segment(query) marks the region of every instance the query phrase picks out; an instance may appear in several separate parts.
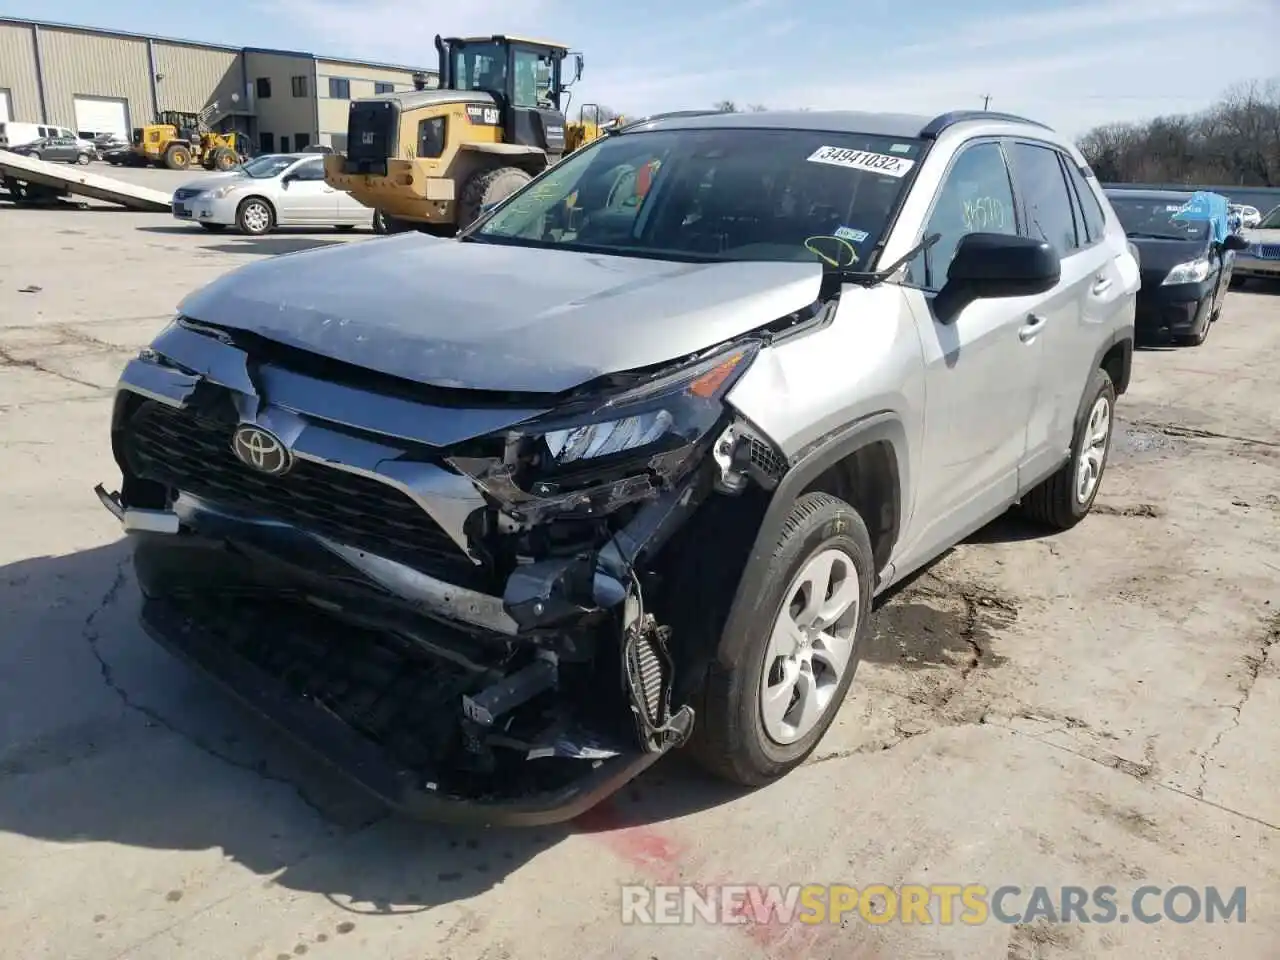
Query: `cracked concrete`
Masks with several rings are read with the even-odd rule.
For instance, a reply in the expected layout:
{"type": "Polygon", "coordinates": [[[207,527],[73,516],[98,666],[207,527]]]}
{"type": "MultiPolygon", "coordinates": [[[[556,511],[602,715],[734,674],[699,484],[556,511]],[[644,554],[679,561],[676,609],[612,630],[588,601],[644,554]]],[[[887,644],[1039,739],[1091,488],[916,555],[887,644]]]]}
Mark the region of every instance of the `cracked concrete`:
{"type": "Polygon", "coordinates": [[[115,477],[106,429],[117,370],[165,322],[183,293],[239,263],[334,237],[298,235],[254,241],[194,234],[159,216],[102,211],[3,212],[0,246],[0,516],[0,757],[0,958],[126,957],[132,960],[310,957],[593,957],[1006,958],[1272,956],[1280,924],[1268,905],[1280,894],[1280,666],[1278,662],[1280,491],[1280,299],[1265,289],[1232,294],[1209,342],[1197,349],[1140,353],[1095,517],[1053,538],[1006,518],[982,531],[879,604],[851,698],[809,763],[777,785],[745,795],[706,781],[675,756],[571,828],[506,832],[439,828],[400,821],[320,767],[149,641],[136,626],[137,590],[117,526],[91,495],[92,484],[115,477]],[[1096,924],[870,925],[858,920],[823,928],[622,926],[618,884],[687,882],[975,883],[1044,886],[1113,884],[1123,896],[1142,883],[1248,886],[1247,924],[1096,924]]]}

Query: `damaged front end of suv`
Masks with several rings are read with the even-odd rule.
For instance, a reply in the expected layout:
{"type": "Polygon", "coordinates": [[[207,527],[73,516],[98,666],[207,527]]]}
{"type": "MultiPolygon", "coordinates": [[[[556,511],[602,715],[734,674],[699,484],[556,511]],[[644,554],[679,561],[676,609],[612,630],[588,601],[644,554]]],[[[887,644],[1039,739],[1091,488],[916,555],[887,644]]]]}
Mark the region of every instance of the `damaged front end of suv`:
{"type": "MultiPolygon", "coordinates": [[[[655,368],[602,378],[558,394],[449,389],[414,383],[231,327],[180,317],[126,366],[115,401],[111,443],[124,480],[118,492],[96,491],[131,536],[147,632],[397,808],[428,819],[531,825],[569,819],[600,800],[688,737],[695,719],[690,700],[705,652],[671,643],[671,612],[700,602],[679,555],[711,499],[744,504],[776,485],[786,461],[722,399],[762,346],[759,330],[655,368]]],[[[787,327],[814,321],[816,307],[785,319],[787,327]]]]}

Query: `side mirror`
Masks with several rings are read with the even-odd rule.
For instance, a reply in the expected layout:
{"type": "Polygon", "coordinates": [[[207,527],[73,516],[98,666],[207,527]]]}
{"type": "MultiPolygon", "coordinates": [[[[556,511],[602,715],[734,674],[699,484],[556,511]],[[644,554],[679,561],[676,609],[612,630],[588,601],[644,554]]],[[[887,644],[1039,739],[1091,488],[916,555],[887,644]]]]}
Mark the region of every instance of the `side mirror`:
{"type": "Polygon", "coordinates": [[[962,238],[948,270],[946,282],[934,300],[935,312],[941,322],[949,322],[968,304],[979,299],[1029,296],[1047,292],[1057,285],[1061,276],[1060,257],[1048,242],[1025,237],[991,233],[971,233],[962,238]]]}
{"type": "Polygon", "coordinates": [[[1250,245],[1248,240],[1240,234],[1236,233],[1232,233],[1227,235],[1222,244],[1224,250],[1229,251],[1238,252],[1246,250],[1250,245]]]}
{"type": "Polygon", "coordinates": [[[292,182],[296,181],[300,178],[297,173],[289,173],[282,177],[281,183],[283,187],[287,189],[288,185],[292,182]]]}
{"type": "Polygon", "coordinates": [[[584,67],[584,59],[582,54],[575,54],[575,82],[581,79],[584,67]]]}

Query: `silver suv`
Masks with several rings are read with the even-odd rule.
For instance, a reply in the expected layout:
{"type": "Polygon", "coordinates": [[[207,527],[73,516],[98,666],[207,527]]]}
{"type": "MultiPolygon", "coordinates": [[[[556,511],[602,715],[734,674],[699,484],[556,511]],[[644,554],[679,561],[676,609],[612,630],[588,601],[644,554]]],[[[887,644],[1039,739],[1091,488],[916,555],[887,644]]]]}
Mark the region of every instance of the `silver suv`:
{"type": "Polygon", "coordinates": [[[124,479],[119,493],[97,492],[131,535],[147,630],[392,803],[423,817],[527,824],[567,819],[600,800],[671,748],[687,743],[707,768],[742,785],[762,785],[801,764],[833,720],[854,676],[874,596],[1014,505],[1048,528],[1070,528],[1090,511],[1107,461],[1115,401],[1129,383],[1139,265],[1095,178],[1070,142],[1035,122],[988,112],[925,117],[852,113],[661,116],[627,126],[571,155],[498,205],[455,239],[406,234],[253,263],[188,297],[174,322],[124,370],[113,417],[113,448],[124,479]]]}

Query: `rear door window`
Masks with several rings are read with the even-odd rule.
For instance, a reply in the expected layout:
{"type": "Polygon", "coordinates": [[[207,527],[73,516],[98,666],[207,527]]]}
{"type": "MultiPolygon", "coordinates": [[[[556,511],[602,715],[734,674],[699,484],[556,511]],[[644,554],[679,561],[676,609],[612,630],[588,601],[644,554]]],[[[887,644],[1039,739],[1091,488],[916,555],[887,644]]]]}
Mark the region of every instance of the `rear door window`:
{"type": "Polygon", "coordinates": [[[1072,199],[1058,158],[1060,153],[1051,147],[1023,142],[1012,142],[1010,146],[1011,165],[1026,207],[1029,236],[1049,242],[1061,257],[1069,257],[1082,245],[1077,231],[1072,199]]]}
{"type": "Polygon", "coordinates": [[[1105,215],[1088,179],[1084,176],[1077,165],[1068,158],[1064,158],[1064,164],[1077,194],[1083,215],[1083,224],[1088,244],[1100,241],[1105,233],[1105,215]]]}

